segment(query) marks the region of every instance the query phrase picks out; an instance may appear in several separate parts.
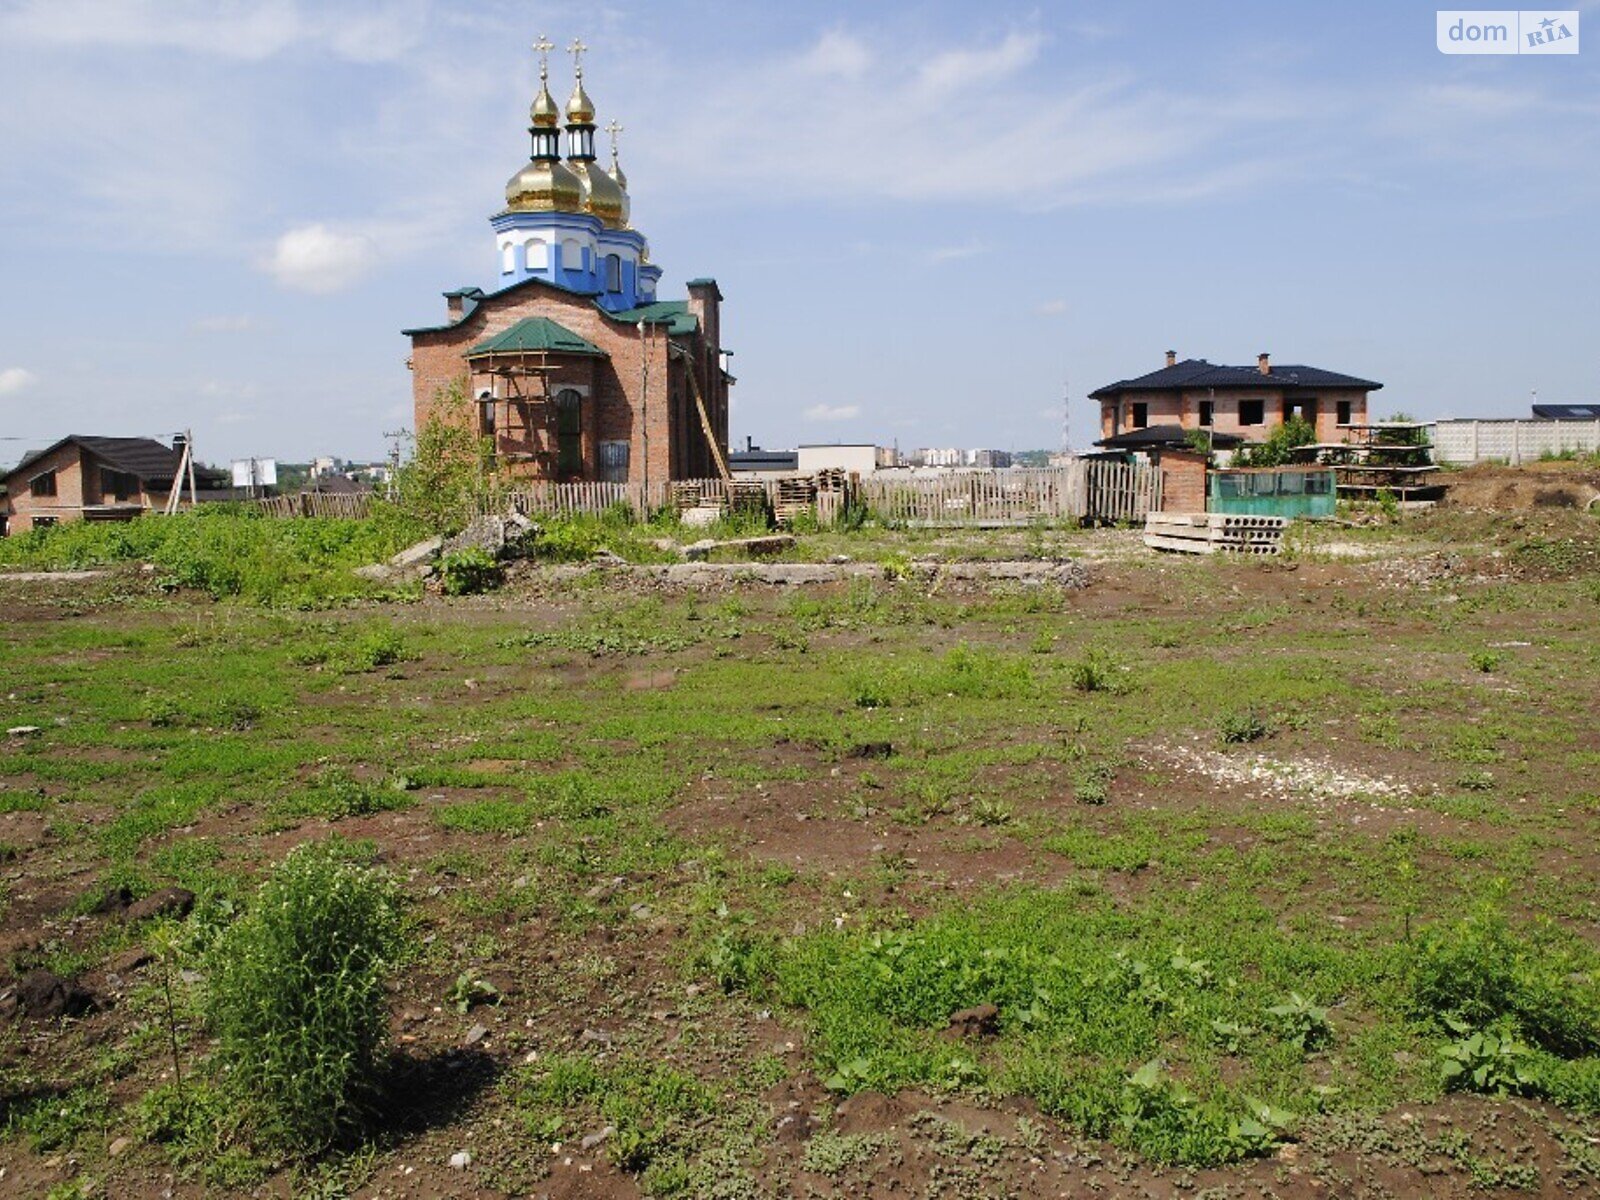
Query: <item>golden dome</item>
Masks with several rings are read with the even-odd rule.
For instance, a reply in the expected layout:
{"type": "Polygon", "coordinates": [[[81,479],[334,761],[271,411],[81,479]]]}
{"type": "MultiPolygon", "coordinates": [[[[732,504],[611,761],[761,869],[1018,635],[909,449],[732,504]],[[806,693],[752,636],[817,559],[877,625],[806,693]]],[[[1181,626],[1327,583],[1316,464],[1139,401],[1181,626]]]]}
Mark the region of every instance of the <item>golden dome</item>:
{"type": "Polygon", "coordinates": [[[573,92],[567,104],[566,112],[569,124],[592,124],[595,117],[595,106],[583,87],[581,75],[575,81],[573,92]]]}
{"type": "Polygon", "coordinates": [[[620,216],[620,224],[624,227],[628,227],[631,219],[631,198],[627,191],[627,178],[617,160],[614,156],[610,169],[606,172],[622,193],[622,208],[620,216]]]}
{"type": "Polygon", "coordinates": [[[558,128],[560,119],[560,110],[546,84],[541,79],[541,88],[530,108],[530,121],[533,126],[543,128],[558,128]]]}
{"type": "Polygon", "coordinates": [[[569,166],[581,182],[583,195],[582,210],[596,216],[607,228],[625,228],[627,213],[627,198],[622,189],[608,173],[592,161],[580,160],[569,160],[569,166]]]}
{"type": "Polygon", "coordinates": [[[559,160],[535,160],[526,164],[506,184],[507,210],[521,212],[579,212],[585,210],[586,190],[577,173],[559,160]]]}

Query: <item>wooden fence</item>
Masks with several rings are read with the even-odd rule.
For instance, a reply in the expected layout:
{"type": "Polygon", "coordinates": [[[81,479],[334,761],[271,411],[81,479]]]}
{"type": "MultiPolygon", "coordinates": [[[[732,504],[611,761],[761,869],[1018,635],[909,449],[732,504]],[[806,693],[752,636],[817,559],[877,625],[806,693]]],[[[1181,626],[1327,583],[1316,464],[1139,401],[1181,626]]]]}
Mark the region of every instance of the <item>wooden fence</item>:
{"type": "Polygon", "coordinates": [[[883,521],[926,526],[1001,526],[1065,520],[1135,521],[1160,508],[1160,474],[1153,467],[1084,459],[1068,466],[1038,469],[953,470],[935,474],[903,476],[891,472],[863,478],[858,495],[874,516],[883,521]]]}
{"type": "Polygon", "coordinates": [[[327,493],[306,491],[301,493],[262,498],[251,502],[264,516],[287,518],[292,517],[335,517],[360,519],[369,516],[373,494],[369,492],[355,493],[327,493]]]}
{"type": "MultiPolygon", "coordinates": [[[[1133,522],[1160,508],[1161,482],[1159,470],[1147,465],[1082,459],[1064,467],[952,470],[921,474],[886,472],[848,483],[837,477],[826,482],[844,489],[826,492],[832,512],[851,501],[864,505],[881,522],[925,526],[1003,526],[1058,521],[1133,522]]],[[[530,515],[598,515],[621,506],[640,517],[669,506],[720,502],[727,493],[721,480],[651,482],[538,482],[480,498],[483,513],[515,511],[530,515]]],[[[265,515],[363,517],[369,512],[371,494],[302,493],[254,502],[265,515]]],[[[795,478],[778,477],[737,483],[739,491],[765,492],[774,511],[793,505],[795,478]]]]}

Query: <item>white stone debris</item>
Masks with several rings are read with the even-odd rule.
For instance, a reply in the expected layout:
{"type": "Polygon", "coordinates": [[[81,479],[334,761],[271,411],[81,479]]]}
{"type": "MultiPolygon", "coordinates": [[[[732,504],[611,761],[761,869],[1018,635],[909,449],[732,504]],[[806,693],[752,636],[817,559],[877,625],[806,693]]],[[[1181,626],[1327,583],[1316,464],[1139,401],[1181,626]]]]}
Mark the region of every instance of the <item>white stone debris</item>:
{"type": "Polygon", "coordinates": [[[1217,783],[1253,789],[1266,797],[1287,800],[1310,798],[1392,800],[1404,799],[1414,794],[1407,784],[1385,776],[1372,775],[1313,758],[1273,758],[1263,754],[1229,754],[1193,745],[1165,743],[1149,746],[1150,754],[1174,768],[1207,777],[1217,783]]]}

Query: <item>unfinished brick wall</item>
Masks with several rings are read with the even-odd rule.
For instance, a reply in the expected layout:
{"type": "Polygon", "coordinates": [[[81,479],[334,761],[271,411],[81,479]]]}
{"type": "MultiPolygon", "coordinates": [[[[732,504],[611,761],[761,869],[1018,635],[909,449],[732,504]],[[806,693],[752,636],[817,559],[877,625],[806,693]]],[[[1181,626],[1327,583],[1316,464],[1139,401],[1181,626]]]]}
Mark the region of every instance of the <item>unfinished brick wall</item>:
{"type": "Polygon", "coordinates": [[[1367,393],[1358,389],[1321,388],[1314,397],[1301,397],[1277,388],[1251,388],[1127,393],[1117,401],[1102,401],[1102,438],[1137,427],[1132,422],[1133,404],[1147,404],[1147,425],[1178,424],[1186,429],[1206,427],[1201,419],[1202,403],[1212,404],[1211,430],[1241,436],[1251,441],[1262,441],[1283,422],[1291,406],[1314,399],[1316,436],[1319,442],[1345,441],[1345,436],[1338,428],[1338,403],[1349,402],[1351,424],[1368,421],[1367,393]],[[1261,402],[1262,422],[1248,425],[1241,422],[1241,402],[1261,402]]]}
{"type": "Polygon", "coordinates": [[[1165,450],[1159,454],[1158,463],[1162,479],[1162,510],[1168,512],[1197,513],[1206,511],[1206,456],[1192,452],[1165,450]]]}
{"type": "MultiPolygon", "coordinates": [[[[590,389],[583,408],[583,478],[593,479],[599,476],[599,442],[624,441],[629,444],[629,481],[644,480],[648,453],[648,479],[655,481],[712,474],[699,421],[678,364],[669,371],[666,334],[661,327],[649,327],[642,338],[637,326],[613,319],[587,299],[533,282],[506,296],[484,299],[468,319],[447,330],[414,334],[411,359],[415,416],[418,428],[429,419],[439,392],[459,380],[472,396],[489,383],[470,379],[464,353],[469,347],[500,333],[526,318],[542,316],[555,321],[609,353],[605,360],[586,356],[550,356],[563,370],[552,377],[552,392],[559,390],[562,379],[586,381],[590,389]]],[[[716,363],[714,348],[706,338],[691,339],[702,390],[726,453],[726,388],[717,371],[709,379],[700,364],[707,358],[716,363]]],[[[538,462],[512,464],[513,472],[537,477],[546,469],[538,462]]]]}
{"type": "Polygon", "coordinates": [[[97,469],[91,469],[94,496],[86,501],[83,455],[78,446],[68,443],[8,479],[7,526],[10,535],[26,532],[34,527],[35,517],[55,518],[60,523],[81,519],[84,504],[99,502],[97,469]],[[36,497],[31,494],[30,479],[51,470],[56,470],[56,496],[36,497]]]}

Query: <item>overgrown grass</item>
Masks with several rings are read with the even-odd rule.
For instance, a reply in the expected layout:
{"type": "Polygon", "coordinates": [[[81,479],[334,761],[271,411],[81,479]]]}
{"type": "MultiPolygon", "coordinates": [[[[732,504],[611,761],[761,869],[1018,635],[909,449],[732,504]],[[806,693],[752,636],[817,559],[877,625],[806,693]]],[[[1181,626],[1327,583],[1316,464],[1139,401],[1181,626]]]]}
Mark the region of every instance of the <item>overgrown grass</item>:
{"type": "Polygon", "coordinates": [[[237,596],[264,604],[309,605],[369,594],[377,590],[350,574],[355,567],[383,560],[423,536],[425,528],[381,504],[367,519],[319,518],[271,519],[224,504],[170,517],[148,516],[126,523],[75,522],[0,539],[0,566],[45,570],[77,569],[143,561],[156,567],[158,582],[205,591],[218,598],[237,596]]]}

